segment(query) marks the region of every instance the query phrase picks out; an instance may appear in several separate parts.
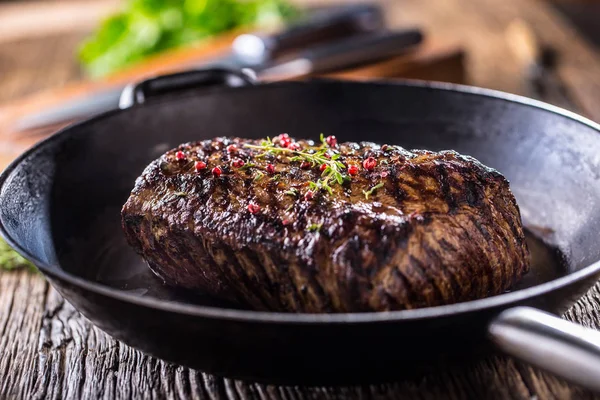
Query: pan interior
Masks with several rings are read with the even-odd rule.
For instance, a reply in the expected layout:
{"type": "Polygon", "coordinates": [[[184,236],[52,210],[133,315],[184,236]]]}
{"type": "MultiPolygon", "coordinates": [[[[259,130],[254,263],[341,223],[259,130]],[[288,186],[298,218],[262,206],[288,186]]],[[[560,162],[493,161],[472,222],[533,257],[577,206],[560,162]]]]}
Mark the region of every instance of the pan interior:
{"type": "Polygon", "coordinates": [[[0,214],[3,226],[12,240],[39,260],[75,275],[137,295],[191,303],[219,305],[214,300],[169,289],[150,273],[143,262],[125,243],[120,226],[120,207],[126,200],[136,178],[147,164],[165,151],[183,142],[207,139],[217,136],[266,137],[286,131],[296,137],[317,138],[320,132],[337,135],[339,141],[371,141],[432,150],[452,149],[474,157],[503,173],[510,181],[521,210],[532,252],[532,270],[514,290],[524,289],[581,269],[600,259],[597,235],[600,218],[600,137],[595,128],[568,117],[528,105],[478,94],[419,86],[332,82],[292,83],[220,91],[201,96],[180,97],[111,114],[69,129],[32,152],[13,169],[2,188],[0,214]]]}

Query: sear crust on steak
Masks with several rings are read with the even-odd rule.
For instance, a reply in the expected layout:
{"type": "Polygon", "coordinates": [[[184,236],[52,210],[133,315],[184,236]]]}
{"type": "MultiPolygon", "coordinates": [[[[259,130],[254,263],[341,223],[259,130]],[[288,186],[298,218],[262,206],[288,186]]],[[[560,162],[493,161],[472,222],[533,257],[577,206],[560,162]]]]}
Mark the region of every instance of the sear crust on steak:
{"type": "Polygon", "coordinates": [[[432,152],[364,142],[337,144],[332,137],[316,145],[311,141],[295,141],[281,134],[272,142],[227,138],[184,144],[155,160],[144,170],[122,210],[122,223],[128,242],[148,263],[151,269],[170,285],[199,291],[257,310],[301,312],[354,312],[411,309],[466,301],[504,293],[528,271],[528,254],[518,206],[506,180],[501,174],[470,157],[452,151],[432,152]],[[332,161],[323,166],[310,163],[312,152],[336,161],[340,174],[332,174],[332,161]]]}

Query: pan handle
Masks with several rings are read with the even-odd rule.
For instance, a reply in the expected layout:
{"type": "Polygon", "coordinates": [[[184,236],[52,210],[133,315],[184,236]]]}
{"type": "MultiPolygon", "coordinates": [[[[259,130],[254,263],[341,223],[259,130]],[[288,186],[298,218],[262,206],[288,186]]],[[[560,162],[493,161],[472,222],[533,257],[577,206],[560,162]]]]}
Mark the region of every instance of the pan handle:
{"type": "Polygon", "coordinates": [[[529,307],[516,307],[502,312],[491,322],[488,328],[488,336],[497,348],[510,355],[554,374],[560,377],[588,388],[600,392],[600,332],[567,321],[545,312],[529,307]]]}
{"type": "Polygon", "coordinates": [[[119,102],[119,108],[123,109],[128,108],[137,104],[142,104],[152,98],[159,97],[171,93],[194,89],[216,87],[236,87],[252,85],[256,82],[256,77],[253,71],[248,69],[236,70],[232,70],[220,68],[213,68],[211,69],[204,69],[192,70],[170,74],[162,75],[129,85],[122,91],[119,102]]]}

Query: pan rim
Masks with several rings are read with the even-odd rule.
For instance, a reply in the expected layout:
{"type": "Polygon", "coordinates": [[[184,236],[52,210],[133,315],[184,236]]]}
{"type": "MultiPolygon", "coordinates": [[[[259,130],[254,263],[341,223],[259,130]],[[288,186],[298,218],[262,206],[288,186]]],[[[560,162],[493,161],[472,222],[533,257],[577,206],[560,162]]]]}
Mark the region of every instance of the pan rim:
{"type": "MultiPolygon", "coordinates": [[[[9,234],[1,217],[0,219],[0,236],[13,248],[38,267],[43,274],[51,278],[61,280],[87,291],[128,303],[161,311],[195,317],[244,322],[315,325],[326,324],[345,324],[390,323],[401,321],[414,321],[456,315],[489,309],[500,308],[548,293],[578,281],[600,271],[600,260],[577,271],[547,282],[525,289],[486,298],[460,303],[417,309],[380,312],[321,314],[271,312],[233,309],[162,300],[137,296],[105,285],[81,278],[62,269],[59,264],[50,264],[38,259],[27,251],[15,240],[9,234]]],[[[408,80],[381,80],[368,82],[346,81],[331,79],[313,79],[306,82],[283,82],[239,88],[224,88],[223,91],[240,90],[250,90],[263,87],[275,87],[301,85],[313,83],[322,84],[340,83],[361,86],[393,85],[399,87],[424,88],[486,97],[532,107],[562,116],[587,126],[600,133],[600,125],[576,113],[533,99],[500,91],[472,86],[449,83],[408,80]]],[[[0,197],[3,194],[6,182],[16,168],[32,154],[67,135],[77,128],[107,118],[124,110],[115,109],[60,129],[49,137],[37,143],[13,160],[0,175],[0,197]]]]}

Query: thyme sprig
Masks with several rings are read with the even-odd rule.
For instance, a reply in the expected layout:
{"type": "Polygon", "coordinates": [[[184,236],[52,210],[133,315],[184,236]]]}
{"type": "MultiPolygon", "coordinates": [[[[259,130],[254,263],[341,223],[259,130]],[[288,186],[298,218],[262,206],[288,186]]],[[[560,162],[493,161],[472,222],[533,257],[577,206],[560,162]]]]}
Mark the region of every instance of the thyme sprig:
{"type": "Polygon", "coordinates": [[[385,183],[381,182],[380,183],[376,185],[367,191],[363,190],[363,194],[365,195],[365,199],[368,200],[370,195],[371,195],[380,188],[384,186],[384,184],[385,183]]]}
{"type": "Polygon", "coordinates": [[[298,197],[299,195],[298,189],[292,188],[291,189],[284,192],[284,194],[294,197],[298,197]]]}
{"type": "Polygon", "coordinates": [[[346,177],[342,172],[346,167],[342,162],[338,161],[340,154],[336,153],[333,154],[329,153],[329,148],[322,133],[321,138],[322,145],[316,149],[312,148],[304,150],[295,150],[284,147],[277,147],[269,137],[261,142],[260,145],[254,145],[246,144],[243,146],[252,149],[264,151],[256,157],[260,158],[270,154],[285,154],[290,156],[289,161],[309,162],[313,168],[324,164],[326,167],[321,174],[321,178],[314,182],[309,182],[311,190],[318,190],[322,189],[332,194],[331,183],[343,184],[346,177]]]}
{"type": "Polygon", "coordinates": [[[264,177],[264,173],[260,172],[262,171],[257,171],[254,177],[253,181],[258,181],[260,180],[264,177]]]}
{"type": "Polygon", "coordinates": [[[238,169],[241,170],[245,170],[251,168],[256,167],[256,164],[252,163],[247,163],[245,164],[238,169]]]}

